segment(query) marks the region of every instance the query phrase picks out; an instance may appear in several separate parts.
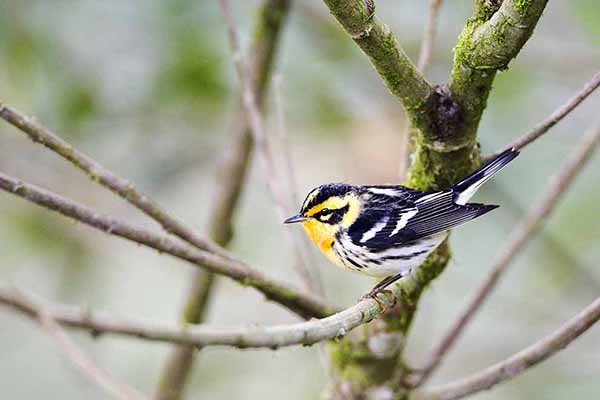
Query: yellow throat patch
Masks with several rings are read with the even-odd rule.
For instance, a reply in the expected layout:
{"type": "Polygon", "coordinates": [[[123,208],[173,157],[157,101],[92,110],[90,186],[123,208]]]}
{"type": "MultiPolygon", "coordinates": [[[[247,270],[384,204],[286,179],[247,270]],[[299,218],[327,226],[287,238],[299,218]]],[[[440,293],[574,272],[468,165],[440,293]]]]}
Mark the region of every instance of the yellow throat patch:
{"type": "Polygon", "coordinates": [[[360,213],[360,202],[354,194],[348,194],[342,197],[334,196],[329,198],[323,202],[309,209],[305,214],[307,217],[311,217],[320,211],[326,208],[331,209],[339,209],[348,205],[348,209],[340,223],[334,225],[322,222],[314,218],[301,222],[308,236],[321,250],[330,260],[339,265],[341,262],[333,250],[332,246],[335,239],[335,235],[340,229],[349,227],[358,217],[360,213]]]}

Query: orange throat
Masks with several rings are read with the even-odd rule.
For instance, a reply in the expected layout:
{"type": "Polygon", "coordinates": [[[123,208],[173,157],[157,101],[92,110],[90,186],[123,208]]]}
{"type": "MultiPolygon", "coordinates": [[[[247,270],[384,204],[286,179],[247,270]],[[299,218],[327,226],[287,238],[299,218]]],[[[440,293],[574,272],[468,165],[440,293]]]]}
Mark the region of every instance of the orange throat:
{"type": "Polygon", "coordinates": [[[306,232],[308,236],[321,250],[324,254],[328,256],[332,252],[332,248],[333,242],[335,238],[335,228],[330,225],[320,223],[314,219],[310,219],[301,223],[306,232]]]}

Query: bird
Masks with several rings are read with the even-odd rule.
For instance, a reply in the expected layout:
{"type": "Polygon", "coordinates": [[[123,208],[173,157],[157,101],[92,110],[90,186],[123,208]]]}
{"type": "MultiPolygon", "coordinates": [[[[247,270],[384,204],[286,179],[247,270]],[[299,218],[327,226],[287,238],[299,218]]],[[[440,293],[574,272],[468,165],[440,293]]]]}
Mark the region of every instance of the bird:
{"type": "Polygon", "coordinates": [[[442,190],[419,191],[402,185],[354,185],[346,183],[327,183],[312,189],[307,195],[298,213],[285,220],[285,224],[300,223],[308,236],[331,262],[342,269],[373,277],[383,278],[363,298],[372,298],[378,302],[377,295],[382,292],[390,285],[406,276],[423,263],[429,254],[437,248],[447,237],[449,230],[485,214],[500,206],[468,202],[481,186],[519,154],[518,149],[510,148],[489,160],[474,172],[450,187],[442,190]]]}

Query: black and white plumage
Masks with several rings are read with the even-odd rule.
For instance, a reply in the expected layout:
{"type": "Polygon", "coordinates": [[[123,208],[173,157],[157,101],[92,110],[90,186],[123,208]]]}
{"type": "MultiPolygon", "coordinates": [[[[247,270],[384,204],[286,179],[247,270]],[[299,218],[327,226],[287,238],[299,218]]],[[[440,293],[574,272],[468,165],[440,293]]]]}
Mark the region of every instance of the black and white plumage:
{"type": "Polygon", "coordinates": [[[509,149],[488,162],[473,173],[448,189],[424,192],[397,185],[357,186],[339,183],[323,185],[310,192],[305,201],[299,214],[285,222],[302,222],[309,236],[334,263],[346,269],[371,276],[386,277],[375,289],[375,293],[420,265],[425,259],[446,237],[449,230],[499,207],[495,205],[468,203],[479,187],[519,154],[517,150],[509,149]]]}

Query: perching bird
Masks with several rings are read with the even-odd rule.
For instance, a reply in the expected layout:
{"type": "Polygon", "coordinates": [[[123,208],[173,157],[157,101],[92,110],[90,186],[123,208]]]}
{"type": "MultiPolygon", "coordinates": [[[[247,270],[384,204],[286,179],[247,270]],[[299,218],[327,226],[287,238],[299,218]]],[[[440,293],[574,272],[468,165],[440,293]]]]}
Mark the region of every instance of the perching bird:
{"type": "Polygon", "coordinates": [[[365,296],[374,298],[389,285],[407,275],[422,263],[425,259],[447,236],[449,230],[497,208],[499,206],[473,203],[467,203],[481,185],[519,154],[516,149],[509,149],[489,161],[476,171],[448,189],[423,192],[398,185],[355,186],[343,183],[331,183],[320,186],[309,192],[298,214],[286,219],[284,223],[301,223],[309,237],[333,263],[344,269],[371,276],[384,278],[365,296]]]}

